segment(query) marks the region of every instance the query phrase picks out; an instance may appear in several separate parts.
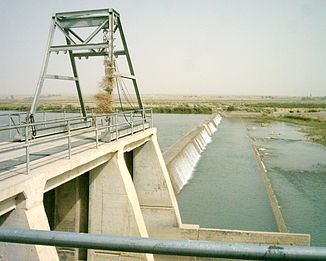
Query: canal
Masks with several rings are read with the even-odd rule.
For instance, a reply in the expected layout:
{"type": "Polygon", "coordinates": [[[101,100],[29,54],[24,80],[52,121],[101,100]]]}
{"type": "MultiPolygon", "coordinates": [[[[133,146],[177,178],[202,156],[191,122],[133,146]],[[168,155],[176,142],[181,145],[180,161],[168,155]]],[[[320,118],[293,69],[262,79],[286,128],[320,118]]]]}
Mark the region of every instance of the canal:
{"type": "Polygon", "coordinates": [[[260,123],[229,118],[224,118],[221,122],[218,130],[214,135],[211,143],[203,153],[190,181],[185,186],[178,196],[179,206],[184,223],[199,224],[203,227],[231,229],[270,231],[277,231],[277,229],[254,154],[252,150],[248,136],[252,138],[263,162],[277,198],[288,230],[293,233],[306,233],[311,234],[311,246],[326,246],[326,147],[306,141],[303,133],[299,131],[302,126],[282,122],[260,123]]]}
{"type": "Polygon", "coordinates": [[[274,219],[274,218],[258,167],[247,134],[245,124],[239,120],[224,118],[221,122],[217,132],[213,135],[212,142],[207,147],[193,173],[193,177],[183,189],[178,196],[178,200],[183,222],[193,224],[199,224],[203,227],[230,229],[252,230],[261,231],[278,231],[274,219]]]}

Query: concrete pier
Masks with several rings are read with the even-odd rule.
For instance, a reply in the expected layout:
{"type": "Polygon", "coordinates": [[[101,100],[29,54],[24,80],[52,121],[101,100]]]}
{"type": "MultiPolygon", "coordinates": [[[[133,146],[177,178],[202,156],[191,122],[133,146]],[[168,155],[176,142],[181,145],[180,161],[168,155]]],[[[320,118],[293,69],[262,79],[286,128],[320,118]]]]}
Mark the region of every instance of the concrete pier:
{"type": "MultiPolygon", "coordinates": [[[[278,233],[209,229],[201,228],[197,225],[182,224],[174,189],[173,174],[166,165],[157,142],[156,129],[150,128],[107,143],[101,143],[98,149],[94,148],[89,148],[73,153],[70,159],[53,160],[32,169],[29,175],[23,174],[8,177],[0,182],[0,220],[2,226],[51,230],[70,231],[109,235],[153,237],[231,242],[238,242],[297,245],[309,245],[310,239],[309,235],[301,234],[278,233]]],[[[17,244],[0,243],[0,250],[3,260],[92,260],[96,261],[105,260],[171,260],[170,256],[81,249],[58,248],[43,246],[32,246],[17,244]]],[[[216,118],[204,127],[207,133],[211,132],[216,118]]],[[[202,260],[194,257],[179,257],[172,260],[202,260]]],[[[199,151],[202,147],[202,141],[198,136],[195,149],[199,151]]]]}

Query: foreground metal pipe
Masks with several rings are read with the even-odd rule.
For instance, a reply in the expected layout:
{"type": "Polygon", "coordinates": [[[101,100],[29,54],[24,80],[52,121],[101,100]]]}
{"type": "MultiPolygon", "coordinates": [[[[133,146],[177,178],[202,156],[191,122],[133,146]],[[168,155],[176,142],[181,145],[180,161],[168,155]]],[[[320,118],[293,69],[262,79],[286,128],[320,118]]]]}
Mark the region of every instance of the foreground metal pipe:
{"type": "Polygon", "coordinates": [[[31,244],[69,247],[131,252],[148,253],[169,255],[188,256],[224,258],[260,260],[326,260],[326,248],[316,247],[273,245],[234,243],[184,240],[131,237],[100,235],[69,232],[48,231],[21,229],[0,227],[0,241],[5,242],[31,244]]]}

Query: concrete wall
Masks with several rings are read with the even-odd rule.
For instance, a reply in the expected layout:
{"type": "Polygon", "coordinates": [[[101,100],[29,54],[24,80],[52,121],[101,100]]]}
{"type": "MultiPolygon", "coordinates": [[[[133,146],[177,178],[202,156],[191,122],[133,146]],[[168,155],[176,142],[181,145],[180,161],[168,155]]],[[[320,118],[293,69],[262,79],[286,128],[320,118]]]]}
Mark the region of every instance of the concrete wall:
{"type": "MultiPolygon", "coordinates": [[[[49,224],[43,204],[43,191],[45,184],[45,179],[35,177],[35,178],[31,180],[24,191],[15,196],[15,208],[9,212],[6,213],[1,216],[0,221],[1,226],[10,227],[34,229],[49,230],[49,224]]],[[[0,243],[0,251],[2,260],[32,260],[41,261],[45,260],[58,261],[58,256],[55,247],[50,246],[28,245],[5,243],[0,243]]]]}
{"type": "MultiPolygon", "coordinates": [[[[70,160],[61,158],[55,161],[40,163],[38,168],[33,169],[30,175],[19,174],[1,181],[0,186],[0,217],[2,226],[49,230],[51,225],[52,229],[67,231],[87,232],[88,228],[88,197],[85,186],[85,176],[88,171],[95,172],[97,168],[107,164],[113,166],[114,159],[119,155],[118,172],[124,173],[121,184],[127,184],[125,172],[130,176],[123,155],[124,150],[131,151],[147,142],[154,133],[153,128],[113,142],[101,144],[100,149],[90,148],[72,156],[70,160]],[[47,193],[45,198],[46,212],[43,202],[43,195],[47,193]],[[53,204],[57,206],[55,210],[53,204]]],[[[3,260],[59,260],[60,255],[61,260],[74,260],[86,258],[86,252],[82,253],[81,250],[58,248],[59,257],[55,247],[0,243],[0,254],[3,260]]],[[[131,180],[126,190],[129,196],[126,202],[133,202],[132,206],[138,206],[137,223],[142,217],[140,207],[136,199],[135,192],[130,195],[133,186],[131,180]]],[[[153,260],[152,255],[144,255],[146,260],[153,260]]],[[[117,204],[114,208],[118,214],[121,205],[117,204]]],[[[122,258],[120,254],[113,254],[113,259],[118,256],[122,258]]],[[[134,254],[125,254],[130,257],[134,258],[134,254]]],[[[120,211],[122,218],[126,212],[120,211]]],[[[100,233],[112,233],[104,230],[100,233]]],[[[95,216],[92,221],[96,220],[99,216],[95,216]]],[[[124,231],[128,231],[128,227],[124,227],[124,231]]],[[[130,222],[130,229],[134,227],[130,222]]],[[[107,200],[108,204],[112,201],[107,200]]]]}
{"type": "Polygon", "coordinates": [[[150,237],[154,229],[163,229],[167,227],[179,227],[182,223],[177,203],[165,164],[157,142],[156,136],[153,136],[149,141],[140,147],[136,148],[134,152],[134,184],[145,221],[150,237]]]}
{"type": "Polygon", "coordinates": [[[265,188],[266,191],[270,201],[271,206],[275,219],[277,226],[279,231],[287,233],[288,231],[277,199],[272,187],[272,185],[267,175],[267,172],[264,163],[263,163],[257,150],[250,137],[249,136],[250,143],[251,141],[251,146],[254,152],[260,172],[262,176],[265,188]]]}
{"type": "MultiPolygon", "coordinates": [[[[100,234],[128,236],[135,236],[148,237],[148,235],[133,182],[124,159],[123,151],[117,151],[110,161],[90,171],[90,198],[89,227],[89,233],[100,234]]],[[[118,253],[107,251],[88,250],[88,260],[121,260],[122,257],[125,260],[154,260],[152,255],[148,254],[142,254],[118,253]]]]}
{"type": "MultiPolygon", "coordinates": [[[[90,176],[86,173],[54,189],[54,230],[61,231],[88,233],[88,209],[89,195],[88,190],[89,184],[88,180],[90,176]]],[[[87,254],[87,249],[78,249],[63,247],[57,247],[57,250],[60,260],[70,261],[79,260],[86,260],[87,254]]]]}

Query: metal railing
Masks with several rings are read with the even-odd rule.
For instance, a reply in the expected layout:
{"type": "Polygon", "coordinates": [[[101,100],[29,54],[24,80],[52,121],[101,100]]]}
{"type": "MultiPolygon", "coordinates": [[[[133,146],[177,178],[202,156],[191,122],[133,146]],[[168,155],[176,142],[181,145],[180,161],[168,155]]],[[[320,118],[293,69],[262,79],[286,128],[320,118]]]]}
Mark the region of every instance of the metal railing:
{"type": "Polygon", "coordinates": [[[203,241],[150,238],[101,235],[71,232],[47,231],[0,227],[0,242],[22,243],[26,244],[55,246],[104,250],[129,252],[158,254],[169,255],[202,257],[240,259],[249,260],[326,260],[326,248],[320,247],[299,246],[277,245],[241,243],[203,241]]]}
{"type": "MultiPolygon", "coordinates": [[[[74,114],[74,117],[82,116],[82,112],[81,109],[56,109],[54,110],[49,110],[37,111],[35,114],[35,120],[38,122],[57,119],[66,119],[73,116],[70,115],[74,114]]],[[[15,126],[20,125],[25,122],[27,117],[28,117],[28,112],[24,112],[12,111],[14,112],[0,113],[0,127],[11,126],[15,126]]],[[[10,129],[7,134],[5,139],[11,140],[13,137],[13,133],[17,133],[17,130],[13,129],[10,129]]],[[[94,112],[92,108],[90,111],[90,115],[94,115],[94,112]]]]}
{"type": "Polygon", "coordinates": [[[5,143],[0,145],[0,154],[3,153],[25,149],[26,169],[26,173],[30,174],[30,148],[34,146],[49,143],[60,140],[67,139],[67,156],[70,160],[72,153],[72,138],[83,135],[88,135],[87,139],[93,138],[96,148],[98,148],[100,140],[100,133],[104,134],[109,137],[109,141],[106,137],[105,142],[116,140],[127,135],[132,135],[136,132],[146,129],[153,126],[152,109],[144,109],[142,110],[138,110],[108,114],[95,114],[85,117],[75,117],[37,122],[33,123],[24,123],[0,127],[0,132],[16,131],[16,134],[13,139],[20,142],[14,145],[11,143],[5,143]],[[89,135],[94,132],[94,135],[89,135]]]}

